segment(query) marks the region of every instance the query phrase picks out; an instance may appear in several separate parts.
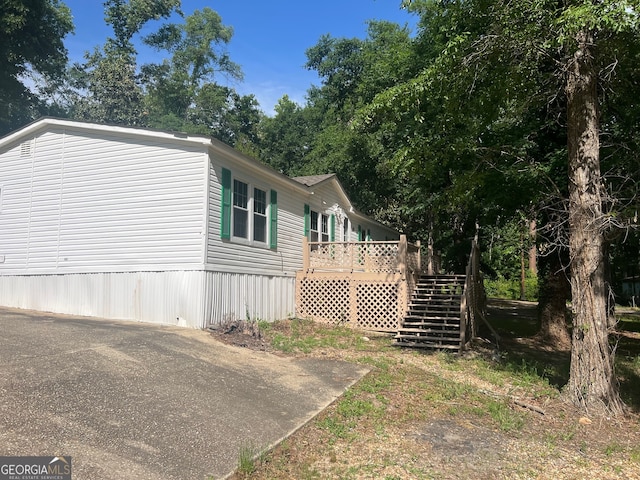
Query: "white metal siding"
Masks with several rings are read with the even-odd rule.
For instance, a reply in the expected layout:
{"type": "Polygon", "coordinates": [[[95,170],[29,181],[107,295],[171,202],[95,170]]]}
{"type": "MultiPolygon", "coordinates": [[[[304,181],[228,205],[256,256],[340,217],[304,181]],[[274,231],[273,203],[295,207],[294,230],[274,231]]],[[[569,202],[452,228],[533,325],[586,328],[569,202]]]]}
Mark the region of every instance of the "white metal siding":
{"type": "Polygon", "coordinates": [[[48,275],[0,276],[0,304],[4,306],[61,313],[186,326],[194,328],[203,328],[205,324],[204,317],[203,272],[191,271],[176,271],[172,272],[143,272],[48,275]]]}
{"type": "Polygon", "coordinates": [[[225,321],[239,319],[263,320],[272,321],[292,317],[295,313],[295,277],[289,277],[216,272],[206,272],[206,311],[205,316],[209,324],[218,324],[225,321]]]}
{"type": "Polygon", "coordinates": [[[276,189],[278,197],[278,229],[277,248],[273,250],[259,246],[251,246],[229,240],[221,240],[220,233],[221,194],[220,180],[222,167],[217,158],[213,158],[213,163],[210,170],[209,217],[209,227],[207,257],[207,269],[215,271],[249,273],[269,275],[293,275],[302,268],[302,237],[304,233],[304,199],[302,194],[296,192],[284,183],[280,184],[271,184],[254,173],[235,165],[225,164],[224,167],[230,170],[234,178],[253,184],[261,188],[276,189]]]}
{"type": "Polygon", "coordinates": [[[201,328],[230,319],[258,319],[272,321],[292,316],[295,311],[295,278],[291,277],[198,271],[172,271],[168,272],[141,272],[84,274],[0,276],[0,305],[11,307],[59,313],[178,325],[194,328],[201,328]]]}
{"type": "Polygon", "coordinates": [[[143,137],[112,136],[98,132],[81,134],[56,128],[35,138],[33,154],[30,158],[20,157],[20,144],[0,154],[0,182],[3,186],[3,208],[0,214],[0,255],[6,259],[0,266],[1,274],[21,274],[106,272],[202,268],[204,264],[203,248],[206,188],[205,167],[208,156],[203,146],[195,145],[184,147],[143,137]]]}

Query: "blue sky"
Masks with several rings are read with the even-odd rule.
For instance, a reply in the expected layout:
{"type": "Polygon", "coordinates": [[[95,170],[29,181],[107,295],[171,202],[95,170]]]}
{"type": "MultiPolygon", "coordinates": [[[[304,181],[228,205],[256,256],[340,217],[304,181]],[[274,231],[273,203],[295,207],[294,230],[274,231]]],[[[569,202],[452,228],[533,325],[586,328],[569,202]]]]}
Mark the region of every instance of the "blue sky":
{"type": "MultiPolygon", "coordinates": [[[[228,48],[231,59],[242,66],[245,81],[238,83],[219,78],[217,82],[234,87],[241,94],[253,93],[257,97],[263,112],[272,114],[273,107],[284,94],[300,104],[304,103],[305,93],[312,84],[319,84],[318,76],[304,68],[306,49],[316,44],[321,35],[330,33],[333,37],[366,38],[367,20],[386,20],[409,25],[413,30],[416,18],[400,8],[400,0],[233,0],[219,1],[183,0],[182,9],[186,15],[208,6],[219,13],[224,24],[233,27],[234,35],[228,48]]],[[[81,61],[84,53],[103,43],[112,32],[105,24],[102,0],[63,0],[71,9],[74,19],[76,33],[67,37],[65,41],[71,61],[81,61]]],[[[138,61],[145,63],[150,53],[140,47],[138,61]]]]}

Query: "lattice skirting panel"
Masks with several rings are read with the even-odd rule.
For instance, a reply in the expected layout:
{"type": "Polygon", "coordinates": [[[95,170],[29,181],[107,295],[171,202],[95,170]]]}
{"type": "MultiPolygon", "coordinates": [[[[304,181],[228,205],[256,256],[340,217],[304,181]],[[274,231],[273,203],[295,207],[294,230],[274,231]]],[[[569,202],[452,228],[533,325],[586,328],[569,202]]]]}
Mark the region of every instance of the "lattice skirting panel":
{"type": "Polygon", "coordinates": [[[316,321],[334,324],[347,324],[356,327],[370,330],[396,332],[406,309],[408,287],[399,275],[361,276],[354,274],[325,274],[298,274],[296,286],[297,315],[303,318],[311,318],[316,321]]]}

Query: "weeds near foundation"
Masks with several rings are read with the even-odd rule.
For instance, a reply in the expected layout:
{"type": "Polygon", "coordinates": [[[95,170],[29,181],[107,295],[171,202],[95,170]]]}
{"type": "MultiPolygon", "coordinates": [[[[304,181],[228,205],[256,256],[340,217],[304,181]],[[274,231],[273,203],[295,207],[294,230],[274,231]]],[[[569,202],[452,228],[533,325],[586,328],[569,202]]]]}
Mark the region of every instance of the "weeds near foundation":
{"type": "Polygon", "coordinates": [[[307,319],[294,318],[267,325],[265,331],[271,338],[271,344],[274,349],[286,353],[294,353],[298,352],[307,354],[319,348],[350,349],[362,350],[367,342],[362,333],[348,327],[337,325],[321,325],[307,319]]]}

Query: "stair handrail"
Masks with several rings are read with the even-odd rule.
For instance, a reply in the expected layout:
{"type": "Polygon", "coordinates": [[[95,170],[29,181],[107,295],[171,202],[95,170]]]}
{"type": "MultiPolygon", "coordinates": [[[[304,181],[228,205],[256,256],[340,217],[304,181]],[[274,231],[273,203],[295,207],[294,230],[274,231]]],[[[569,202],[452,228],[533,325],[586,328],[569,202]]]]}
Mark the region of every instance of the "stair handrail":
{"type": "Polygon", "coordinates": [[[465,274],[465,281],[461,304],[461,348],[469,341],[478,336],[478,318],[484,321],[489,327],[497,339],[497,334],[487,322],[486,317],[486,295],[483,281],[480,270],[480,251],[478,239],[478,234],[477,230],[472,242],[471,250],[465,274]]]}

